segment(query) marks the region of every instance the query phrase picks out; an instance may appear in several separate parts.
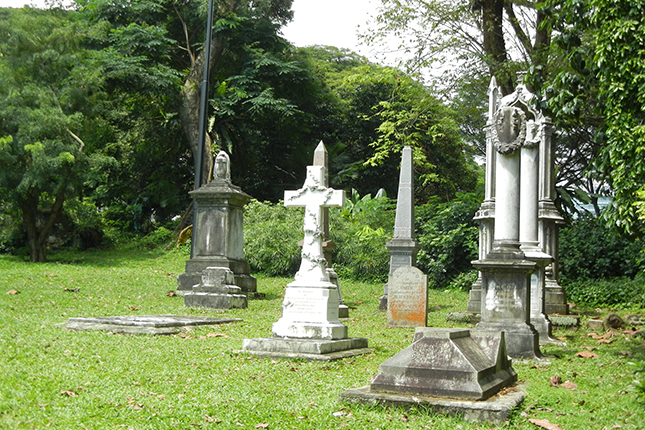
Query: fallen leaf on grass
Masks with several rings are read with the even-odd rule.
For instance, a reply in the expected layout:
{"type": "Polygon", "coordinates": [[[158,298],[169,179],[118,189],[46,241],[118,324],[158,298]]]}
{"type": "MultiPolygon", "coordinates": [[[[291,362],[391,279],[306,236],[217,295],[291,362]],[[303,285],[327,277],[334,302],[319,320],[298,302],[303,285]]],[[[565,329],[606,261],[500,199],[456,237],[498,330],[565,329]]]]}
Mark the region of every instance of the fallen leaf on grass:
{"type": "Polygon", "coordinates": [[[259,423],[254,427],[257,428],[265,429],[269,427],[269,424],[267,423],[259,423]]]}
{"type": "Polygon", "coordinates": [[[529,422],[539,427],[541,427],[548,430],[563,430],[560,426],[551,423],[547,420],[533,419],[529,419],[529,422]]]}
{"type": "Polygon", "coordinates": [[[215,418],[216,417],[206,415],[204,421],[206,423],[208,423],[209,422],[218,424],[222,422],[223,421],[215,418]]]}
{"type": "Polygon", "coordinates": [[[134,311],[138,311],[139,309],[139,308],[134,306],[130,306],[130,310],[134,311]]]}
{"type": "Polygon", "coordinates": [[[549,381],[552,387],[558,387],[561,382],[561,377],[559,376],[553,376],[549,378],[549,381]]]}
{"type": "Polygon", "coordinates": [[[74,391],[70,390],[64,390],[60,392],[60,394],[70,396],[68,397],[72,397],[76,396],[76,393],[74,391]]]}
{"type": "Polygon", "coordinates": [[[58,275],[54,274],[47,274],[44,276],[49,277],[55,277],[58,275]]]}
{"type": "Polygon", "coordinates": [[[595,342],[598,344],[609,344],[613,342],[613,340],[607,339],[600,339],[595,342]]]}
{"type": "Polygon", "coordinates": [[[588,351],[580,351],[573,355],[575,356],[583,358],[598,358],[598,355],[594,353],[592,353],[588,351]]]}
{"type": "Polygon", "coordinates": [[[166,295],[169,297],[175,297],[176,295],[175,293],[171,291],[172,292],[168,292],[166,295]]]}
{"type": "Polygon", "coordinates": [[[221,333],[209,333],[205,336],[208,337],[220,337],[229,338],[229,335],[228,335],[221,333]]]}
{"type": "Polygon", "coordinates": [[[560,386],[562,387],[570,390],[574,390],[578,387],[577,384],[574,383],[567,380],[560,386]]]}
{"type": "Polygon", "coordinates": [[[21,293],[17,290],[13,289],[8,291],[7,290],[6,294],[11,295],[15,295],[21,293]]]}
{"type": "Polygon", "coordinates": [[[613,333],[612,332],[608,332],[602,335],[598,335],[597,333],[592,332],[588,334],[588,337],[592,337],[594,339],[608,339],[612,337],[613,335],[613,333]]]}

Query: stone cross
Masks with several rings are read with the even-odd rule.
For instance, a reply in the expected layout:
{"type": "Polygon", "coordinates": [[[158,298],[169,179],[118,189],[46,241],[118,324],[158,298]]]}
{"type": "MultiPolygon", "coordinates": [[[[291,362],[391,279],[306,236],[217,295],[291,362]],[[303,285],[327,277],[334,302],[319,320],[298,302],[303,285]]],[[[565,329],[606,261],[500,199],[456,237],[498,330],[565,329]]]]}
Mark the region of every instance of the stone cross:
{"type": "Polygon", "coordinates": [[[302,188],[295,191],[285,191],[284,206],[289,207],[305,207],[305,212],[303,228],[304,232],[304,240],[302,250],[301,266],[295,277],[295,281],[304,280],[315,282],[329,282],[329,277],[326,268],[326,262],[323,251],[323,223],[322,208],[327,207],[343,206],[345,197],[344,191],[331,189],[324,186],[325,168],[321,166],[308,166],[306,179],[302,188]]]}

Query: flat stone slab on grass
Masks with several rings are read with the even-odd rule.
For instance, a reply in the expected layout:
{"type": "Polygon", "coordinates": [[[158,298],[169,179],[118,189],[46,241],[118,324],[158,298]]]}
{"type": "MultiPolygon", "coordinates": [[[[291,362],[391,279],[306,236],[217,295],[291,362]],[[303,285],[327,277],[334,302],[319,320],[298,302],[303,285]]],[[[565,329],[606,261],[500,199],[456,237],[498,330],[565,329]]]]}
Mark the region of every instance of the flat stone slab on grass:
{"type": "Polygon", "coordinates": [[[186,328],[202,325],[213,325],[240,321],[243,319],[237,318],[225,318],[190,316],[168,315],[150,315],[146,316],[121,316],[99,317],[87,317],[69,318],[67,322],[63,324],[66,328],[79,331],[86,330],[102,330],[116,333],[137,334],[150,334],[155,335],[174,334],[186,330],[186,328]]]}
{"type": "Polygon", "coordinates": [[[340,399],[347,402],[373,404],[402,406],[406,407],[419,406],[427,408],[438,414],[457,416],[466,421],[475,422],[487,422],[497,424],[503,424],[509,421],[512,409],[522,403],[526,394],[522,386],[514,386],[506,389],[501,393],[482,401],[472,401],[430,397],[415,395],[390,394],[386,393],[375,393],[370,391],[370,385],[355,389],[350,389],[340,394],[340,399]]]}
{"type": "Polygon", "coordinates": [[[273,337],[275,338],[265,338],[245,339],[242,350],[234,351],[237,353],[247,353],[258,356],[262,356],[276,358],[297,358],[314,361],[330,361],[373,352],[373,348],[367,348],[368,342],[366,338],[349,338],[333,340],[319,339],[301,339],[273,337]]]}

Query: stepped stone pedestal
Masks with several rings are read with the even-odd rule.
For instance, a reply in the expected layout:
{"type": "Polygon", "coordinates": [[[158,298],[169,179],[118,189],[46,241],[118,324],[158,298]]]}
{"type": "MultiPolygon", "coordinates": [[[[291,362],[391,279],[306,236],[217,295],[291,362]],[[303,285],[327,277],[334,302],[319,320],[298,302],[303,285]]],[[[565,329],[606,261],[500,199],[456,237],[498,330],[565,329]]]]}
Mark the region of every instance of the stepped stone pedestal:
{"type": "Polygon", "coordinates": [[[241,293],[241,288],[234,284],[235,279],[232,271],[228,269],[219,267],[208,267],[202,273],[202,281],[200,284],[193,286],[192,290],[184,294],[185,307],[200,307],[216,309],[247,308],[247,296],[241,293]]]}

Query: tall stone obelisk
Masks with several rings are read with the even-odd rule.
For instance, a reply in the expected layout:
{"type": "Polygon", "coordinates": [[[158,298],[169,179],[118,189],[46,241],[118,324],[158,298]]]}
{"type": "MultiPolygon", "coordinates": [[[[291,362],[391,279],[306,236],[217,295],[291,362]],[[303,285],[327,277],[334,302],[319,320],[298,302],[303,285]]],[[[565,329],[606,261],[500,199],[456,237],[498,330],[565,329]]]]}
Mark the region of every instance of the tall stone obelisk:
{"type": "MultiPolygon", "coordinates": [[[[393,239],[386,244],[390,252],[390,261],[389,276],[391,276],[398,268],[416,266],[416,258],[419,248],[419,244],[415,241],[414,208],[414,185],[413,154],[411,146],[405,146],[402,151],[402,157],[399,182],[393,239]]],[[[379,310],[383,311],[387,311],[388,284],[384,285],[384,293],[379,302],[379,310]]]]}

